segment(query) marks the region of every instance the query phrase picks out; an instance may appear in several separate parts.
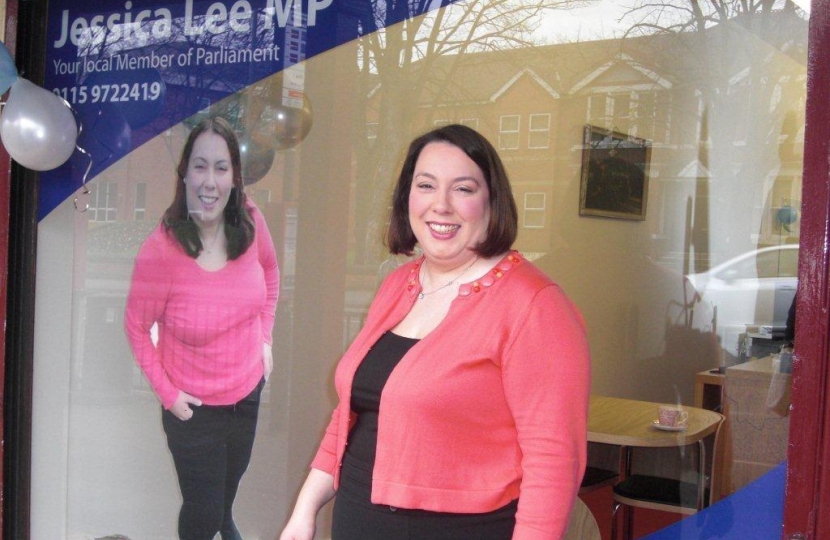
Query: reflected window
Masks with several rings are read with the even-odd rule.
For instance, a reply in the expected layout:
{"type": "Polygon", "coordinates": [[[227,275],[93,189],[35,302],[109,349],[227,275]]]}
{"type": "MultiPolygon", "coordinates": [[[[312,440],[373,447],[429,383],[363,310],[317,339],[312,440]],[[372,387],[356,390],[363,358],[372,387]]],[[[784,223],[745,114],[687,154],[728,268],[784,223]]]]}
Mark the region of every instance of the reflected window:
{"type": "Polygon", "coordinates": [[[590,96],[588,100],[588,120],[590,124],[625,133],[658,142],[668,142],[670,121],[669,93],[652,91],[627,91],[621,92],[614,92],[590,96]]]}
{"type": "Polygon", "coordinates": [[[632,116],[632,96],[628,93],[620,93],[616,94],[609,94],[606,103],[611,109],[606,111],[606,115],[612,117],[612,126],[630,126],[632,116]]]}
{"type": "Polygon", "coordinates": [[[146,209],[146,195],[147,183],[141,182],[136,184],[135,189],[135,196],[134,219],[136,221],[142,221],[145,219],[146,209]]]}
{"type": "Polygon", "coordinates": [[[596,126],[608,128],[612,127],[606,113],[607,107],[605,94],[589,95],[588,102],[588,109],[587,111],[588,123],[596,126]]]}
{"type": "Polygon", "coordinates": [[[523,226],[525,228],[540,229],[544,227],[545,223],[546,205],[546,193],[529,192],[524,195],[523,215],[524,213],[523,226]]]}
{"type": "Polygon", "coordinates": [[[668,143],[669,141],[671,116],[670,111],[670,94],[666,92],[638,92],[636,98],[637,102],[633,120],[635,134],[639,137],[654,141],[668,143]]]}
{"type": "Polygon", "coordinates": [[[590,124],[621,132],[629,132],[633,126],[631,121],[632,117],[632,101],[630,92],[608,92],[603,94],[593,95],[589,98],[588,117],[590,124]]]}
{"type": "MultiPolygon", "coordinates": [[[[736,116],[740,115],[740,118],[751,118],[753,104],[746,100],[745,96],[751,94],[752,89],[751,82],[748,78],[750,70],[747,68],[734,75],[729,82],[729,100],[730,108],[736,116]]],[[[734,134],[733,139],[733,145],[738,146],[745,146],[749,133],[749,122],[743,121],[733,123],[734,134]]]]}
{"type": "Polygon", "coordinates": [[[547,149],[550,145],[550,132],[551,116],[548,112],[544,114],[530,114],[529,122],[528,147],[534,149],[547,149]]]}
{"type": "Polygon", "coordinates": [[[504,115],[500,117],[499,130],[499,148],[503,150],[518,149],[519,145],[520,115],[504,115]]]}
{"type": "Polygon", "coordinates": [[[117,205],[117,183],[113,182],[107,182],[93,185],[90,191],[90,200],[88,212],[90,216],[90,221],[97,222],[112,222],[116,220],[117,214],[116,203],[117,205]]]}

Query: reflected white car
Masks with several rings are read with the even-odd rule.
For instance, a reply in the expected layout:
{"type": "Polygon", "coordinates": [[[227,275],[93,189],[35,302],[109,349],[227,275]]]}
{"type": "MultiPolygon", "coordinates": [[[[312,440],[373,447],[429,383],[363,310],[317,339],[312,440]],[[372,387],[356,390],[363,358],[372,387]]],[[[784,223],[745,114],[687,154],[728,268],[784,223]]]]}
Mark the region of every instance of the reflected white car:
{"type": "Polygon", "coordinates": [[[701,297],[701,301],[712,305],[715,315],[715,327],[723,348],[732,355],[739,356],[738,339],[749,325],[764,326],[777,333],[782,333],[786,326],[787,315],[797,289],[798,244],[787,244],[749,251],[716,266],[705,272],[687,275],[687,279],[701,297]]]}

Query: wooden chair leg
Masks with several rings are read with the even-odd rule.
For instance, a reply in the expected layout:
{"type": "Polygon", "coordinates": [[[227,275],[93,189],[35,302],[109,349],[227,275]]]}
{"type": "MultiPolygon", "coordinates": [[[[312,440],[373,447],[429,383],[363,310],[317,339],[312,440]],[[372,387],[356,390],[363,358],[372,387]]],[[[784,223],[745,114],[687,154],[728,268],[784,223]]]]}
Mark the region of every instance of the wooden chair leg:
{"type": "Polygon", "coordinates": [[[624,532],[623,536],[624,540],[633,540],[633,529],[634,507],[626,505],[624,509],[624,513],[625,523],[624,532]]]}
{"type": "Polygon", "coordinates": [[[619,510],[622,505],[618,502],[614,502],[612,509],[611,520],[611,540],[617,540],[617,515],[619,510]]]}

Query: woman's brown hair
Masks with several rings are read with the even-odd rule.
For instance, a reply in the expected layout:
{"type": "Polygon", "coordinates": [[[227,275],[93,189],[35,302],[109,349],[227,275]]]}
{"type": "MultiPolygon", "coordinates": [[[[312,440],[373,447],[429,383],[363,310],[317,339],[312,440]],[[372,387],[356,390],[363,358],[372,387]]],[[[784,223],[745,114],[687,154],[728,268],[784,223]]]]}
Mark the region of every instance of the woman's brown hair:
{"type": "Polygon", "coordinates": [[[224,223],[224,230],[227,241],[228,259],[234,260],[244,253],[253,242],[255,233],[255,225],[249,210],[242,177],[241,153],[237,137],[232,127],[223,117],[209,117],[198,123],[191,131],[184,146],[177,169],[177,179],[174,200],[165,212],[162,222],[167,231],[171,232],[190,257],[197,258],[204,248],[199,235],[198,225],[190,218],[186,200],[186,188],[184,180],[195,141],[202,134],[208,132],[215,133],[225,140],[230,154],[233,177],[233,186],[226,206],[223,211],[224,223]]]}
{"type": "Polygon", "coordinates": [[[489,257],[497,255],[510,249],[516,239],[518,227],[518,213],[506,171],[497,152],[487,139],[473,129],[463,125],[454,124],[438,128],[422,135],[411,142],[397,181],[393,195],[389,229],[387,233],[387,244],[391,253],[411,255],[417,242],[409,221],[408,202],[416,163],[423,149],[430,143],[441,142],[451,144],[462,150],[482,170],[489,192],[490,219],[487,230],[487,237],[473,250],[482,257],[489,257]]]}

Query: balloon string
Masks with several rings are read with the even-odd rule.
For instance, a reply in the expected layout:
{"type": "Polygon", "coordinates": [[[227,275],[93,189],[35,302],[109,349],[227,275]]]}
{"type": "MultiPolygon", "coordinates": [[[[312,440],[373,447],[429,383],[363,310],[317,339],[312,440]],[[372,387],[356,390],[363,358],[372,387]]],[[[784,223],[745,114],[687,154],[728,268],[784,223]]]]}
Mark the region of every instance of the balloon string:
{"type": "MultiPolygon", "coordinates": [[[[80,196],[86,197],[90,194],[90,190],[86,184],[86,180],[93,165],[93,160],[90,154],[76,143],[76,149],[81,153],[85,155],[89,160],[81,182],[83,188],[80,196]]],[[[77,196],[73,199],[73,203],[75,210],[81,213],[88,211],[89,207],[89,200],[87,199],[82,208],[79,205],[79,196],[77,196]]]]}
{"type": "MultiPolygon", "coordinates": [[[[79,152],[88,158],[88,162],[83,176],[81,182],[82,188],[81,195],[74,198],[73,203],[75,210],[81,213],[87,212],[89,209],[89,201],[88,197],[90,192],[86,182],[94,161],[90,153],[77,143],[83,131],[83,123],[78,116],[77,111],[69,105],[67,101],[61,98],[66,104],[77,118],[78,130],[75,147],[79,152]],[[79,204],[79,197],[86,197],[87,200],[82,207],[79,204]]],[[[100,115],[102,111],[99,109],[98,114],[100,115]]]]}

